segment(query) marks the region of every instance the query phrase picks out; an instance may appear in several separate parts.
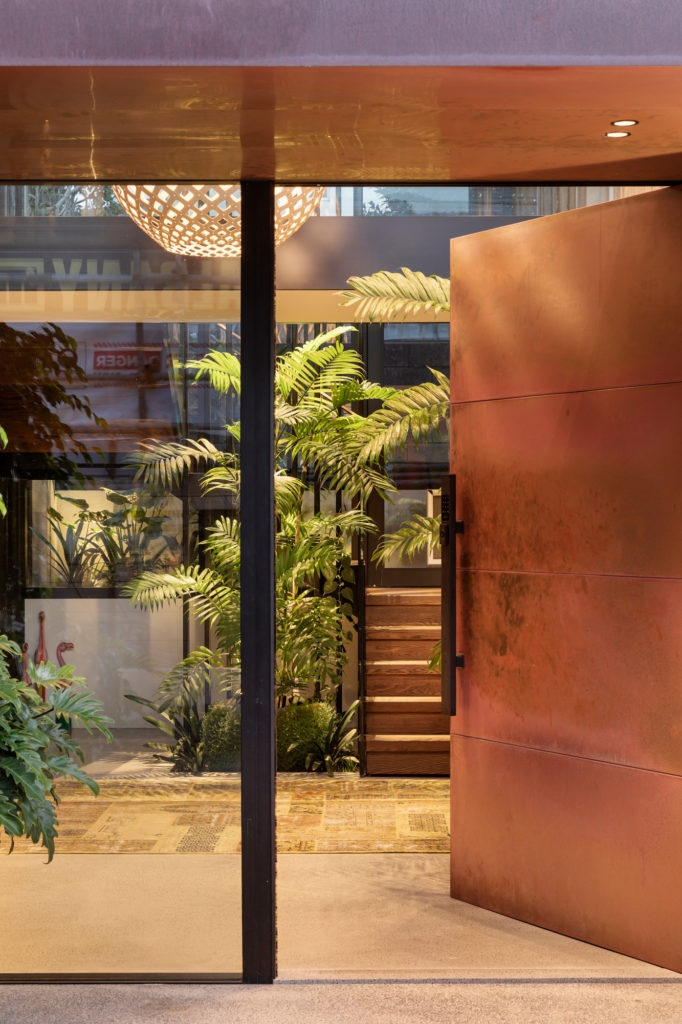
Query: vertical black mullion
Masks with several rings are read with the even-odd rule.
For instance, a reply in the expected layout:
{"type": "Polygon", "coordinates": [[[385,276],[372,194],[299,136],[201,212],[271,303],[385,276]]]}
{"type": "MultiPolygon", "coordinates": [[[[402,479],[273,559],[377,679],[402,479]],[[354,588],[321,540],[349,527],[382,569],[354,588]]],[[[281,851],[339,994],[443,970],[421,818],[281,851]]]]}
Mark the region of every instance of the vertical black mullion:
{"type": "Polygon", "coordinates": [[[274,247],[274,190],[272,182],[242,182],[241,343],[241,502],[242,764],[242,924],[243,980],[248,983],[272,983],[276,970],[275,881],[275,767],[274,688],[275,644],[274,573],[274,298],[275,276],[274,247]]]}

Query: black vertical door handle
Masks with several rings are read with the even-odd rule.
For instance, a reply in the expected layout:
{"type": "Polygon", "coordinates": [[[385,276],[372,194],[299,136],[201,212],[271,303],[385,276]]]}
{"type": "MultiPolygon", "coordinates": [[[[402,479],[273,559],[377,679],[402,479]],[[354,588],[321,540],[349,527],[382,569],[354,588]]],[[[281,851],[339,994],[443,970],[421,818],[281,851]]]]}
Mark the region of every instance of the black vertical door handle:
{"type": "Polygon", "coordinates": [[[456,654],[456,535],[464,532],[464,523],[455,519],[456,497],[456,474],[447,474],[442,477],[441,488],[441,523],[440,532],[441,554],[441,704],[443,713],[453,717],[456,713],[456,669],[464,667],[464,654],[456,654]]]}

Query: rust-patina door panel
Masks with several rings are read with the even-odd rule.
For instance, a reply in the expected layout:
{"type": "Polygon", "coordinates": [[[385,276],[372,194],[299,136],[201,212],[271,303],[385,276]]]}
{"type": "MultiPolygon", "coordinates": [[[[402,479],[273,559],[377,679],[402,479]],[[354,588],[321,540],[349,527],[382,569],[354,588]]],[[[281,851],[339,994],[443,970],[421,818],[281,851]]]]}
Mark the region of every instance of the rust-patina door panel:
{"type": "Polygon", "coordinates": [[[457,514],[466,524],[458,544],[458,651],[465,653],[465,667],[458,674],[457,716],[452,719],[452,895],[682,972],[682,360],[682,190],[674,188],[453,240],[452,470],[458,474],[457,514]]]}
{"type": "Polygon", "coordinates": [[[682,776],[682,581],[594,575],[461,571],[458,575],[459,648],[465,655],[466,668],[459,673],[461,683],[456,718],[456,732],[488,740],[517,744],[682,776]]]}
{"type": "Polygon", "coordinates": [[[682,378],[679,309],[679,267],[682,230],[682,203],[679,190],[675,188],[525,222],[512,227],[458,238],[451,250],[453,397],[456,402],[607,387],[624,387],[657,381],[673,381],[682,378]]]}
{"type": "Polygon", "coordinates": [[[459,513],[467,528],[459,543],[459,565],[488,569],[563,572],[596,572],[682,578],[682,383],[632,388],[623,388],[462,405],[457,407],[457,460],[461,497],[459,513]]]}
{"type": "Polygon", "coordinates": [[[453,757],[459,772],[452,786],[461,796],[454,802],[451,829],[457,840],[457,870],[453,878],[453,897],[677,970],[682,954],[682,887],[680,883],[679,852],[682,848],[682,778],[465,737],[452,737],[453,757]]]}

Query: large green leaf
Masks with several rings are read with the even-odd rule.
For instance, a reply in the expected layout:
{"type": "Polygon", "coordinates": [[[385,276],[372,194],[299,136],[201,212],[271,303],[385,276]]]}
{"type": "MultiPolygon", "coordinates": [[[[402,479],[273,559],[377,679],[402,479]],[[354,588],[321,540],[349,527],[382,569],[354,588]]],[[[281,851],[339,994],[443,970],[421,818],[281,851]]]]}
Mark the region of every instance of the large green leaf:
{"type": "Polygon", "coordinates": [[[400,528],[391,534],[383,535],[373,554],[373,559],[381,564],[385,564],[390,558],[411,559],[417,554],[429,547],[437,547],[440,541],[440,517],[426,517],[416,513],[412,518],[403,523],[400,528]]]}
{"type": "Polygon", "coordinates": [[[136,479],[142,478],[149,483],[163,487],[172,488],[178,485],[184,474],[197,466],[209,466],[222,461],[224,455],[208,439],[187,439],[181,442],[153,442],[141,443],[139,451],[130,456],[128,460],[136,469],[136,479]]]}
{"type": "Polygon", "coordinates": [[[450,281],[434,274],[427,276],[420,272],[403,267],[400,272],[381,271],[364,277],[353,276],[347,280],[351,290],[339,293],[344,299],[343,305],[353,307],[353,314],[356,321],[387,322],[427,313],[435,314],[450,310],[450,281]]]}
{"type": "Polygon", "coordinates": [[[212,386],[221,394],[227,394],[232,389],[238,396],[241,391],[241,366],[238,358],[231,353],[216,350],[212,350],[200,359],[187,361],[185,367],[196,370],[195,380],[199,381],[203,376],[208,376],[212,386]]]}

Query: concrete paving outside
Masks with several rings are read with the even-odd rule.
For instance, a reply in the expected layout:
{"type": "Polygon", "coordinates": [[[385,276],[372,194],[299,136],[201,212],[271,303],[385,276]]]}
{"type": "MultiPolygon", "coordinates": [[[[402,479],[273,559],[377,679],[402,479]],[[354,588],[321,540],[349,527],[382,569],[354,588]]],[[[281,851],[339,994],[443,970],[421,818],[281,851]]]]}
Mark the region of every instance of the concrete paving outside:
{"type": "Polygon", "coordinates": [[[397,1024],[556,1024],[679,1024],[682,1012],[682,985],[678,982],[531,982],[405,982],[278,983],[271,986],[160,985],[6,986],[0,990],[0,1008],[3,1024],[294,1024],[397,1024]]]}
{"type": "MultiPolygon", "coordinates": [[[[318,1024],[420,1022],[558,1024],[678,1024],[682,1019],[682,976],[449,899],[449,855],[445,853],[279,853],[277,878],[279,978],[272,986],[161,982],[153,984],[4,984],[0,990],[0,1024],[242,1024],[318,1024]]],[[[0,946],[2,972],[31,973],[238,973],[240,969],[240,866],[238,854],[61,853],[48,868],[39,855],[0,858],[0,919],[5,937],[0,946]]]]}

